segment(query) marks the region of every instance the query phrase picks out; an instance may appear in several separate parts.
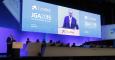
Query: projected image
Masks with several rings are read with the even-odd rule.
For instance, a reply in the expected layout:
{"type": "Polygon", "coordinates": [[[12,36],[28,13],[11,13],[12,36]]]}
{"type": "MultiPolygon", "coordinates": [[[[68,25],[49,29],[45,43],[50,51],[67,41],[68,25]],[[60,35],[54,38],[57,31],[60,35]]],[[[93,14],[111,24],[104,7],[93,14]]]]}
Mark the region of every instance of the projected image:
{"type": "Polygon", "coordinates": [[[64,7],[58,6],[58,34],[72,35],[79,36],[79,29],[78,22],[79,18],[78,20],[79,16],[79,11],[74,9],[64,7]]]}

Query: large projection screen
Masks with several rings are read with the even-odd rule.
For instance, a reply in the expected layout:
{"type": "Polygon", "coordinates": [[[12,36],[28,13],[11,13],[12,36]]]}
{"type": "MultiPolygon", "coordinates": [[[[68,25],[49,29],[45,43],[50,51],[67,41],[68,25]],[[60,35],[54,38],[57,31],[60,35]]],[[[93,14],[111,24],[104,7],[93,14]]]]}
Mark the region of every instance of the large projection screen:
{"type": "Polygon", "coordinates": [[[39,1],[33,0],[26,1],[24,0],[23,1],[22,18],[22,31],[39,32],[46,33],[57,34],[66,35],[81,36],[92,37],[96,37],[101,38],[101,30],[100,15],[96,14],[83,11],[70,8],[56,5],[51,4],[39,1]]]}

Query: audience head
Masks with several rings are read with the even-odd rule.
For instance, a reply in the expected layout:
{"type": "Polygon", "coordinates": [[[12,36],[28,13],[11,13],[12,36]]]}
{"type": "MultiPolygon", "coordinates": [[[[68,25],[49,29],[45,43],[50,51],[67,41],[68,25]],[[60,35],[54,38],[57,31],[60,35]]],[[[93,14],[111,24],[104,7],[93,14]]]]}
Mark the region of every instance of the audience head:
{"type": "Polygon", "coordinates": [[[75,43],[72,44],[75,45],[75,43]]]}
{"type": "Polygon", "coordinates": [[[65,46],[69,47],[70,45],[70,43],[66,43],[68,44],[65,46]]]}
{"type": "Polygon", "coordinates": [[[29,38],[27,38],[27,41],[29,41],[29,38]]]}
{"type": "Polygon", "coordinates": [[[72,47],[75,47],[76,46],[74,42],[72,45],[72,47]]]}
{"type": "Polygon", "coordinates": [[[43,39],[42,43],[46,43],[45,39],[43,39]]]}
{"type": "Polygon", "coordinates": [[[56,43],[60,43],[59,39],[56,43]]]}
{"type": "Polygon", "coordinates": [[[42,47],[46,47],[46,42],[44,38],[42,41],[42,47]]]}
{"type": "Polygon", "coordinates": [[[51,41],[50,39],[49,43],[53,43],[52,39],[51,41]]]}
{"type": "Polygon", "coordinates": [[[38,44],[40,42],[38,38],[36,41],[38,44]]]}
{"type": "Polygon", "coordinates": [[[26,44],[30,43],[30,41],[28,37],[26,43],[26,44]]]}
{"type": "Polygon", "coordinates": [[[63,47],[65,45],[62,43],[60,43],[60,47],[63,47]]]}

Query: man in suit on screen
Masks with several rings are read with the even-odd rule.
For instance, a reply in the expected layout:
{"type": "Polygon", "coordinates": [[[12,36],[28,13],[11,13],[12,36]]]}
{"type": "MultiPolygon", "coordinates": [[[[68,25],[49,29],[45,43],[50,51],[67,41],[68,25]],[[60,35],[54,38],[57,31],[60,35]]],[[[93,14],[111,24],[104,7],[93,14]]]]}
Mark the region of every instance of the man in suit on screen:
{"type": "Polygon", "coordinates": [[[66,16],[64,19],[63,28],[72,29],[79,29],[77,22],[77,21],[72,15],[72,11],[70,11],[69,14],[69,16],[66,16]]]}

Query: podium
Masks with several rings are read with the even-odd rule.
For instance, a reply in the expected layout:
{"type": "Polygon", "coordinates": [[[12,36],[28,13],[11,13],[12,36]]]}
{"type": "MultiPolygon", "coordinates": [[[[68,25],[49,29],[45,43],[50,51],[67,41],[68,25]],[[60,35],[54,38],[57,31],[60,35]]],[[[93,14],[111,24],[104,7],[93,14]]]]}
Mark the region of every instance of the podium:
{"type": "Polygon", "coordinates": [[[20,57],[20,49],[23,48],[23,44],[20,42],[13,42],[12,47],[12,56],[15,57],[20,57]]]}

